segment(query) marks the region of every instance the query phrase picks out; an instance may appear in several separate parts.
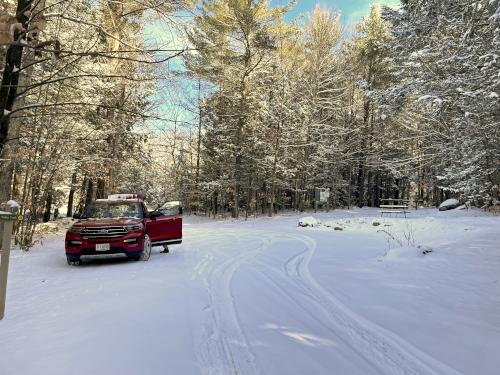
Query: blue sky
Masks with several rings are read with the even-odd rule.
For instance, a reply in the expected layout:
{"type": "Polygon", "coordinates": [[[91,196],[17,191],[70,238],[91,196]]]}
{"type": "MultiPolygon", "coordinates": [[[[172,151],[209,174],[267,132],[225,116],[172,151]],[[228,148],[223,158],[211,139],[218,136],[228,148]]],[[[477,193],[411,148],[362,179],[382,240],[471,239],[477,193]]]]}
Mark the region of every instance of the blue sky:
{"type": "MultiPolygon", "coordinates": [[[[363,17],[369,14],[371,3],[384,4],[393,7],[398,7],[400,3],[398,0],[298,0],[296,6],[287,14],[286,19],[289,21],[302,15],[306,16],[318,4],[323,8],[333,9],[341,13],[342,19],[342,23],[348,30],[363,17]]],[[[186,121],[193,121],[193,115],[183,110],[178,106],[177,102],[180,96],[187,95],[197,97],[193,86],[193,82],[185,79],[180,79],[176,83],[168,81],[167,87],[171,86],[170,89],[165,88],[160,90],[156,99],[163,103],[160,106],[160,112],[167,118],[175,117],[173,113],[177,113],[180,119],[186,121]]],[[[149,25],[146,39],[150,39],[151,46],[167,46],[170,48],[183,48],[186,44],[185,39],[176,31],[172,29],[166,29],[164,24],[158,23],[149,25]]],[[[180,71],[184,70],[181,58],[177,58],[169,62],[170,69],[180,71]]],[[[290,0],[270,0],[271,6],[284,5],[288,4],[290,0]]]]}
{"type": "MultiPolygon", "coordinates": [[[[334,9],[340,12],[342,16],[342,20],[345,25],[352,25],[358,21],[369,13],[370,5],[372,3],[385,4],[392,7],[399,7],[399,0],[321,0],[317,1],[313,0],[297,0],[297,3],[290,13],[287,18],[290,19],[312,10],[316,4],[320,4],[322,7],[334,9]]],[[[287,0],[271,0],[271,5],[285,5],[290,2],[287,0]]]]}
{"type": "MultiPolygon", "coordinates": [[[[341,13],[342,19],[342,23],[348,30],[363,17],[369,14],[371,4],[384,4],[393,7],[399,7],[401,1],[397,0],[296,0],[296,5],[286,14],[286,20],[289,21],[301,16],[307,17],[307,14],[312,11],[317,3],[323,8],[327,8],[341,13]]],[[[154,21],[146,27],[145,34],[146,44],[150,45],[152,48],[157,47],[182,48],[186,46],[186,41],[179,31],[179,27],[159,21],[154,21]]],[[[270,0],[271,6],[285,5],[289,4],[292,0],[270,0]]],[[[189,22],[189,15],[186,19],[186,14],[179,14],[180,18],[176,20],[177,26],[182,25],[183,22],[189,22]]]]}

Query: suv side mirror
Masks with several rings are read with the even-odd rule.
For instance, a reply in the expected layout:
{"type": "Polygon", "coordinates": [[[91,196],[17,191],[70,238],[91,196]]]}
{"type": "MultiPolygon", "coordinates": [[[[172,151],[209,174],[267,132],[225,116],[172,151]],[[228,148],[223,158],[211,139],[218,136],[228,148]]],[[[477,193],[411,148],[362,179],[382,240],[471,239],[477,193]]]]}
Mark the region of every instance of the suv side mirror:
{"type": "Polygon", "coordinates": [[[179,214],[182,215],[183,211],[183,210],[182,206],[179,206],[179,214]]]}
{"type": "Polygon", "coordinates": [[[79,213],[74,213],[72,217],[73,219],[77,219],[78,220],[82,218],[82,215],[79,213]]]}

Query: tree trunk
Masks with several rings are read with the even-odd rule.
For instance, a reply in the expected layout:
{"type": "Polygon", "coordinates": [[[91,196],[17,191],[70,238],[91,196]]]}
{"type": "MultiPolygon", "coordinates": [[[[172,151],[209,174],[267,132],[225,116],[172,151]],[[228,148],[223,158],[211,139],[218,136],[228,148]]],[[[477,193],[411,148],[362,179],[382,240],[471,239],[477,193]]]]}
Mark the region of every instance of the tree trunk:
{"type": "Polygon", "coordinates": [[[278,156],[280,144],[281,126],[281,120],[278,122],[276,134],[274,154],[272,173],[271,180],[270,203],[268,215],[270,218],[275,210],[274,204],[275,204],[276,176],[278,156]]]}
{"type": "Polygon", "coordinates": [[[92,179],[90,178],[89,177],[86,191],[86,196],[84,206],[84,210],[90,206],[92,204],[94,195],[94,184],[92,179]]]}
{"type": "Polygon", "coordinates": [[[235,167],[234,182],[233,205],[233,217],[237,219],[239,216],[240,192],[241,182],[240,184],[241,178],[241,169],[242,159],[241,150],[238,150],[235,159],[235,167]]]}
{"type": "Polygon", "coordinates": [[[73,213],[73,207],[74,199],[75,187],[77,180],[77,174],[78,173],[74,172],[71,179],[71,186],[68,198],[67,211],[67,217],[72,217],[73,213]]]}
{"type": "Polygon", "coordinates": [[[357,191],[358,207],[363,207],[365,204],[365,185],[366,173],[367,145],[367,141],[370,142],[370,140],[365,139],[371,136],[369,127],[370,125],[370,100],[365,99],[364,105],[363,128],[361,144],[361,148],[358,169],[357,191]]]}
{"type": "MultiPolygon", "coordinates": [[[[365,184],[365,172],[364,165],[363,161],[360,161],[358,165],[357,182],[357,204],[360,208],[364,206],[365,184]]],[[[360,158],[362,159],[365,157],[363,156],[360,158]]]]}
{"type": "Polygon", "coordinates": [[[50,190],[47,196],[46,200],[45,209],[43,217],[43,222],[46,222],[50,221],[51,215],[52,201],[53,195],[52,190],[50,190]]]}
{"type": "Polygon", "coordinates": [[[97,180],[96,195],[96,199],[102,199],[106,198],[105,189],[105,180],[101,178],[98,178],[97,180]]]}
{"type": "Polygon", "coordinates": [[[238,219],[239,215],[239,204],[241,181],[242,155],[242,133],[245,121],[243,112],[245,96],[244,92],[245,88],[244,89],[245,84],[243,81],[242,85],[242,89],[240,107],[240,113],[238,117],[238,122],[236,131],[235,144],[235,148],[236,156],[235,154],[234,173],[234,197],[233,217],[238,219]]]}
{"type": "Polygon", "coordinates": [[[213,214],[214,218],[216,218],[218,211],[218,193],[216,190],[213,194],[213,214]]]}
{"type": "MultiPolygon", "coordinates": [[[[9,128],[10,124],[10,115],[16,98],[23,53],[24,47],[17,45],[10,45],[7,51],[0,90],[0,155],[8,139],[9,128]]],[[[28,24],[29,18],[26,12],[31,10],[32,0],[19,0],[16,11],[16,15],[17,21],[21,23],[24,29],[28,31],[28,24]]],[[[14,32],[14,40],[17,40],[22,34],[22,32],[14,32]]]]}
{"type": "MultiPolygon", "coordinates": [[[[12,160],[4,159],[0,158],[0,202],[4,202],[9,200],[11,198],[12,178],[14,170],[14,163],[12,160]]],[[[5,150],[8,148],[4,148],[4,152],[5,150]]]]}
{"type": "Polygon", "coordinates": [[[376,207],[378,206],[377,201],[378,203],[378,171],[370,171],[369,174],[369,206],[372,207],[376,207]]]}
{"type": "Polygon", "coordinates": [[[257,217],[258,215],[258,189],[256,188],[255,187],[253,192],[254,194],[254,216],[257,217]]]}
{"type": "MultiPolygon", "coordinates": [[[[199,114],[198,129],[197,149],[196,170],[196,181],[197,185],[199,183],[200,167],[201,145],[201,140],[202,122],[202,118],[201,97],[201,80],[198,80],[198,101],[199,111],[198,116],[199,114]]],[[[196,186],[196,189],[198,189],[198,186],[196,186]]]]}

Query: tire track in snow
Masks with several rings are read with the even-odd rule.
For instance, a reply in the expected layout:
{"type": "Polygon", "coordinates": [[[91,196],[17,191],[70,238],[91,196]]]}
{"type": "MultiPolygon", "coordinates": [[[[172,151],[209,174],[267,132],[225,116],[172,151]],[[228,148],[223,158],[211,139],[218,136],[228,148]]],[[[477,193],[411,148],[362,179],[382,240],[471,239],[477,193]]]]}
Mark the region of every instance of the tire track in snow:
{"type": "MultiPolygon", "coordinates": [[[[426,375],[459,375],[459,372],[425,353],[395,334],[356,314],[316,282],[309,270],[309,264],[316,250],[316,242],[308,236],[289,234],[286,241],[293,240],[301,242],[306,245],[306,249],[286,260],[281,271],[261,261],[256,262],[263,267],[260,272],[300,308],[305,311],[361,357],[373,366],[376,371],[385,375],[393,374],[426,375]],[[330,318],[325,322],[318,318],[304,305],[303,298],[308,298],[330,318]],[[286,279],[286,283],[292,282],[297,293],[290,292],[276,281],[275,277],[286,279]],[[267,269],[274,277],[262,270],[267,269]]],[[[243,265],[260,253],[268,249],[271,243],[284,241],[275,238],[275,233],[259,231],[261,245],[253,250],[240,249],[237,255],[231,255],[228,259],[226,250],[210,253],[198,264],[199,276],[204,276],[209,300],[208,306],[204,309],[208,316],[197,355],[200,361],[202,372],[207,375],[226,374],[257,374],[262,373],[241,324],[231,292],[231,283],[234,273],[243,265]],[[212,263],[220,257],[225,257],[218,263],[212,263]]],[[[233,237],[235,247],[238,239],[254,241],[257,231],[244,235],[240,230],[224,233],[225,238],[233,237]]]]}
{"type": "MultiPolygon", "coordinates": [[[[293,239],[306,244],[306,249],[288,259],[283,266],[285,275],[289,279],[311,299],[320,305],[327,313],[330,318],[331,331],[383,373],[387,375],[392,374],[397,375],[401,374],[418,375],[457,375],[461,373],[418,349],[411,344],[395,334],[358,315],[318,284],[309,272],[309,264],[316,249],[316,241],[307,236],[289,235],[288,240],[293,239]]],[[[287,292],[289,297],[294,298],[287,292]]]]}
{"type": "Polygon", "coordinates": [[[282,286],[276,279],[285,279],[286,284],[290,281],[279,271],[270,267],[263,263],[259,262],[259,265],[278,276],[275,277],[270,275],[261,269],[257,271],[270,282],[270,283],[299,309],[305,312],[308,316],[310,318],[316,322],[331,334],[344,343],[347,347],[351,349],[352,353],[359,356],[359,359],[367,363],[367,365],[373,367],[373,372],[370,372],[370,375],[380,374],[381,375],[388,375],[383,372],[380,372],[379,368],[366,358],[354,347],[343,339],[329,322],[322,319],[314,308],[310,308],[311,304],[308,300],[305,304],[304,301],[304,297],[314,302],[315,308],[320,308],[325,312],[321,303],[307,291],[305,291],[300,285],[299,287],[300,293],[294,294],[287,290],[287,287],[282,286]]]}
{"type": "MultiPolygon", "coordinates": [[[[198,348],[197,354],[202,372],[207,375],[246,374],[258,374],[262,372],[259,368],[257,361],[246,336],[239,317],[231,291],[231,281],[236,270],[256,255],[266,249],[270,242],[264,237],[260,237],[261,244],[257,248],[249,249],[239,249],[236,256],[223,251],[212,253],[204,258],[196,268],[198,270],[203,270],[203,275],[208,297],[208,305],[203,309],[206,313],[206,319],[198,348]],[[214,259],[222,258],[220,262],[214,264],[214,259]]],[[[241,231],[233,233],[224,230],[224,238],[232,237],[231,246],[237,246],[239,240],[247,240],[254,241],[254,235],[242,235],[241,231]]]]}

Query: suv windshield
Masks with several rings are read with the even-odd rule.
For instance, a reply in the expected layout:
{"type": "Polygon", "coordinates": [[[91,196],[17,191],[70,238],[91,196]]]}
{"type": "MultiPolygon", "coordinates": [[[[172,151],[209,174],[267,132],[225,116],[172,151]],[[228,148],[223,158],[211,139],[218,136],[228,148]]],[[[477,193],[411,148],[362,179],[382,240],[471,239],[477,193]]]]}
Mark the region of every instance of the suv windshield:
{"type": "Polygon", "coordinates": [[[141,205],[137,202],[98,202],[88,208],[85,212],[85,217],[88,218],[141,218],[143,217],[141,205]]]}

